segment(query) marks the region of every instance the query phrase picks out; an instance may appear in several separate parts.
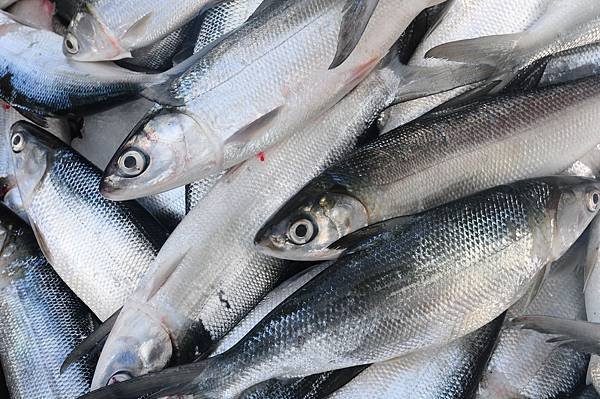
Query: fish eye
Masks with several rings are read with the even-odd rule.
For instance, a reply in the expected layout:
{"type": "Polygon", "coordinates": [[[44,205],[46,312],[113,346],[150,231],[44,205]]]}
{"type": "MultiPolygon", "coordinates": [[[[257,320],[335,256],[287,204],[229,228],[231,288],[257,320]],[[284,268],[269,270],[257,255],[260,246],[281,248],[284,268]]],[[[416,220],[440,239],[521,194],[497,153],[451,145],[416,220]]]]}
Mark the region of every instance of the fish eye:
{"type": "Polygon", "coordinates": [[[79,50],[78,42],[74,35],[70,33],[68,33],[65,38],[64,42],[65,48],[69,54],[76,54],[80,51],[79,50]]]}
{"type": "Polygon", "coordinates": [[[315,232],[315,228],[313,224],[310,220],[306,219],[300,219],[291,225],[288,230],[288,236],[291,241],[295,244],[300,245],[308,243],[313,237],[315,232]]]}
{"type": "Polygon", "coordinates": [[[111,385],[117,383],[118,383],[132,379],[132,375],[129,372],[125,371],[118,371],[111,376],[107,383],[107,385],[111,385]]]}
{"type": "Polygon", "coordinates": [[[138,176],[145,170],[147,162],[146,163],[146,158],[143,153],[135,149],[130,149],[121,155],[118,159],[118,166],[120,170],[125,176],[130,177],[134,177],[138,176]]]}
{"type": "Polygon", "coordinates": [[[18,153],[22,151],[24,149],[25,145],[25,140],[22,134],[17,132],[12,135],[11,142],[11,144],[13,152],[18,153]]]}
{"type": "Polygon", "coordinates": [[[592,212],[596,212],[598,210],[600,203],[600,191],[595,190],[590,192],[587,195],[587,206],[588,210],[592,212]]]}

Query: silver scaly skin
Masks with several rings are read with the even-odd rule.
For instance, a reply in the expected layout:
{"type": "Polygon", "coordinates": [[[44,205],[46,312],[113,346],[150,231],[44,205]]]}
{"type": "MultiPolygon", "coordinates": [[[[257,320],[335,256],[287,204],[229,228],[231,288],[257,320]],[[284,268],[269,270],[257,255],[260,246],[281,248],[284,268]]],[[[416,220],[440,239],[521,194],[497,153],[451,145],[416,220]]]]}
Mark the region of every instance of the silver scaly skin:
{"type": "MultiPolygon", "coordinates": [[[[589,241],[586,255],[585,272],[586,279],[585,284],[585,305],[587,316],[587,320],[591,322],[600,322],[600,301],[598,297],[600,290],[600,218],[596,218],[591,224],[589,230],[589,241]]],[[[588,374],[592,383],[597,390],[600,390],[600,356],[596,354],[592,354],[590,361],[588,374]]]]}
{"type": "Polygon", "coordinates": [[[8,14],[0,12],[0,98],[16,107],[37,113],[62,115],[73,113],[84,113],[102,106],[111,105],[134,97],[144,88],[162,81],[164,77],[134,72],[108,63],[94,64],[85,64],[69,62],[60,52],[61,37],[53,32],[32,28],[14,21],[8,14]]]}
{"type": "Polygon", "coordinates": [[[286,0],[276,2],[218,43],[194,65],[165,88],[158,87],[144,94],[151,97],[154,92],[158,102],[172,104],[152,111],[134,128],[105,171],[101,190],[106,197],[115,200],[133,199],[187,184],[233,166],[256,155],[305,127],[334,105],[360,82],[376,66],[415,17],[426,7],[442,0],[380,0],[359,42],[347,59],[334,69],[329,69],[338,49],[340,30],[345,18],[348,0],[286,0]]]}
{"type": "Polygon", "coordinates": [[[521,179],[558,174],[600,143],[600,78],[594,77],[588,79],[520,94],[499,96],[473,102],[458,108],[439,112],[385,134],[325,171],[308,185],[274,215],[257,234],[256,241],[260,249],[267,254],[287,259],[304,260],[333,259],[340,253],[327,248],[332,242],[367,225],[397,216],[412,214],[490,187],[521,179]]]}
{"type": "MultiPolygon", "coordinates": [[[[522,330],[504,327],[498,338],[498,342],[478,391],[478,397],[491,399],[520,397],[533,398],[562,398],[573,394],[584,385],[589,356],[569,348],[559,347],[559,343],[547,343],[548,337],[534,331],[522,330]]],[[[585,308],[583,294],[584,277],[583,273],[586,241],[583,236],[564,256],[552,265],[539,291],[533,300],[527,305],[527,298],[522,299],[507,311],[507,319],[526,314],[540,314],[571,319],[585,319],[585,308]]]]}
{"type": "Polygon", "coordinates": [[[362,132],[393,99],[402,81],[389,68],[381,68],[372,74],[319,121],[301,134],[294,135],[277,147],[265,152],[264,159],[253,158],[228,174],[213,188],[203,201],[202,206],[194,208],[178,227],[164,246],[137,292],[128,302],[112,330],[99,361],[94,381],[94,388],[104,386],[114,374],[123,371],[132,376],[136,376],[164,368],[170,359],[161,359],[141,365],[137,360],[141,355],[141,344],[152,343],[156,353],[171,353],[173,365],[193,360],[195,352],[209,352],[214,344],[228,333],[288,272],[291,264],[257,253],[252,242],[255,233],[269,216],[313,177],[351,150],[362,132]],[[134,359],[125,365],[121,359],[134,359]]]}
{"type": "Polygon", "coordinates": [[[273,378],[307,375],[386,360],[446,344],[478,329],[500,315],[526,292],[544,267],[564,254],[584,230],[600,208],[600,182],[587,178],[562,176],[522,181],[488,190],[420,214],[408,220],[392,220],[366,232],[368,236],[338,244],[349,247],[344,256],[285,300],[230,350],[206,360],[172,368],[101,388],[86,395],[86,399],[116,397],[127,399],[150,393],[153,397],[197,393],[209,398],[233,396],[255,384],[273,378]]]}
{"type": "Polygon", "coordinates": [[[39,128],[25,122],[20,122],[12,127],[11,143],[17,183],[24,207],[45,256],[68,286],[80,297],[101,320],[105,320],[121,307],[153,260],[160,247],[166,238],[166,234],[156,221],[138,204],[132,202],[118,203],[105,200],[98,191],[100,171],[60,141],[39,128]]]}
{"type": "Polygon", "coordinates": [[[30,229],[2,206],[0,214],[0,316],[2,323],[0,330],[0,360],[12,399],[72,399],[88,392],[93,372],[93,359],[86,356],[60,375],[59,370],[63,360],[77,345],[82,337],[90,334],[98,322],[89,310],[65,285],[44,258],[30,229]]]}
{"type": "Polygon", "coordinates": [[[377,399],[400,398],[423,399],[460,399],[473,397],[493,348],[504,318],[503,314],[489,324],[439,349],[426,350],[370,366],[351,381],[327,398],[332,399],[361,399],[366,398],[377,399]]]}
{"type": "Polygon", "coordinates": [[[600,74],[600,44],[592,44],[568,50],[555,55],[551,56],[543,75],[539,83],[540,86],[544,86],[571,81],[582,78],[600,74]]]}

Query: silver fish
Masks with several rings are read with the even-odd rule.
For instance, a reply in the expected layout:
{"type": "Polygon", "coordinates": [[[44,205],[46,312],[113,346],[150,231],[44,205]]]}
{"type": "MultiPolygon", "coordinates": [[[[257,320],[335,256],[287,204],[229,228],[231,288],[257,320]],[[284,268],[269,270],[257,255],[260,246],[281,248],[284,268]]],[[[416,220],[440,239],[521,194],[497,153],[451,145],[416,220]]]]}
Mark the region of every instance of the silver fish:
{"type": "Polygon", "coordinates": [[[86,357],[60,375],[59,368],[65,356],[78,344],[80,337],[90,334],[98,322],[86,306],[68,289],[44,258],[30,229],[3,207],[0,210],[0,316],[2,320],[0,331],[0,359],[12,399],[45,399],[49,398],[66,399],[75,398],[88,392],[93,372],[94,358],[86,357]]]}
{"type": "Polygon", "coordinates": [[[12,19],[8,14],[0,11],[0,64],[2,71],[0,75],[1,80],[0,97],[17,108],[43,114],[64,114],[88,112],[93,108],[107,105],[134,97],[144,88],[164,81],[165,77],[161,75],[151,75],[133,72],[108,63],[86,64],[70,62],[60,53],[61,37],[53,32],[33,28],[21,24],[12,19]]]}
{"type": "Polygon", "coordinates": [[[251,240],[265,219],[313,177],[333,162],[349,152],[359,136],[381,110],[393,100],[402,81],[392,69],[382,67],[371,75],[313,126],[309,126],[303,134],[294,135],[276,147],[266,152],[263,159],[251,159],[222,178],[204,199],[202,205],[193,209],[170,237],[137,292],[124,308],[109,336],[95,372],[94,389],[104,385],[116,374],[124,371],[127,375],[136,376],[164,368],[168,362],[181,363],[192,360],[196,351],[201,353],[210,351],[214,343],[226,335],[286,274],[289,264],[257,253],[251,240]],[[154,348],[153,353],[159,354],[143,365],[136,360],[141,356],[142,344],[154,348]],[[155,322],[164,318],[164,322],[155,322]]]}
{"type": "Polygon", "coordinates": [[[97,190],[100,177],[100,171],[60,141],[39,128],[25,122],[19,122],[12,127],[11,143],[17,183],[23,204],[42,250],[59,275],[102,321],[121,307],[153,260],[161,245],[166,238],[166,233],[152,217],[136,203],[117,203],[105,200],[97,190]]]}
{"type": "Polygon", "coordinates": [[[594,75],[600,74],[600,44],[592,44],[565,51],[551,57],[540,80],[539,85],[544,86],[566,82],[594,75]]]}
{"type": "Polygon", "coordinates": [[[445,344],[472,332],[496,318],[523,295],[547,264],[559,258],[576,240],[600,209],[600,182],[588,178],[563,176],[522,181],[488,190],[407,219],[395,219],[367,229],[337,245],[348,248],[344,256],[285,300],[231,349],[207,360],[165,370],[101,388],[83,397],[90,399],[116,397],[127,399],[151,393],[153,398],[179,394],[200,394],[206,397],[232,397],[256,383],[270,379],[307,375],[369,363],[379,362],[445,344]]]}
{"type": "Polygon", "coordinates": [[[8,8],[7,12],[14,16],[19,21],[25,23],[30,26],[51,31],[53,26],[53,16],[55,12],[55,4],[49,0],[20,0],[8,8]]]}
{"type": "Polygon", "coordinates": [[[400,398],[429,399],[459,399],[473,397],[492,351],[505,316],[501,315],[489,324],[439,349],[426,350],[370,366],[349,382],[327,398],[332,399],[357,399],[368,398],[377,399],[400,398]]]}
{"type": "MultiPolygon", "coordinates": [[[[548,343],[545,336],[532,331],[516,330],[505,326],[500,334],[498,342],[478,391],[478,398],[503,398],[516,397],[539,398],[558,398],[574,394],[584,383],[589,357],[572,349],[560,347],[560,343],[548,343]]],[[[583,271],[587,240],[579,240],[562,258],[552,265],[537,295],[528,303],[529,298],[524,298],[508,310],[507,319],[524,314],[543,314],[570,319],[580,319],[585,317],[585,308],[583,294],[583,271]]]]}
{"type": "Polygon", "coordinates": [[[18,1],[19,0],[0,0],[0,9],[5,9],[18,1]]]}
{"type": "MultiPolygon", "coordinates": [[[[598,265],[600,262],[600,219],[596,218],[591,224],[589,230],[589,241],[586,255],[585,270],[586,279],[585,284],[585,304],[587,315],[587,320],[591,322],[600,322],[600,302],[598,299],[598,292],[600,292],[600,269],[598,265]]],[[[600,390],[600,356],[596,355],[592,355],[589,366],[589,377],[596,390],[600,390]]]]}
{"type": "MultiPolygon", "coordinates": [[[[200,61],[166,87],[158,86],[144,92],[146,96],[166,105],[149,113],[131,133],[106,169],[101,189],[106,197],[115,200],[132,199],[177,187],[217,173],[254,156],[303,128],[332,106],[351,90],[375,67],[414,18],[426,7],[442,0],[380,0],[372,15],[365,12],[354,15],[347,5],[361,2],[344,0],[286,0],[276,2],[221,41],[202,57],[200,61]],[[341,43],[338,36],[346,37],[346,28],[353,31],[362,20],[368,23],[365,32],[343,63],[330,70],[341,43]],[[346,25],[353,16],[352,26],[346,25]]],[[[407,81],[413,83],[406,96],[430,90],[430,84],[420,76],[401,71],[407,81]]]]}
{"type": "Polygon", "coordinates": [[[338,239],[367,225],[396,216],[412,214],[490,187],[524,178],[558,174],[600,143],[600,133],[596,127],[600,121],[594,119],[600,108],[600,77],[593,78],[521,94],[499,96],[471,103],[463,107],[434,114],[382,136],[330,168],[308,185],[274,215],[257,234],[256,242],[262,252],[285,259],[306,260],[333,259],[339,252],[327,247],[338,239]]]}

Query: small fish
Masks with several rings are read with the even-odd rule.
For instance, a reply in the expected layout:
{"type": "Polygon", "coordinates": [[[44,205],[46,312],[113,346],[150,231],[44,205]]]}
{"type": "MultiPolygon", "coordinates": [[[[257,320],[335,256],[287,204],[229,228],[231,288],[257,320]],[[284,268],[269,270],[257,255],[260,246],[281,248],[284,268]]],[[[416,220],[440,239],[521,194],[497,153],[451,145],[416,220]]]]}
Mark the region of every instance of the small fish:
{"type": "Polygon", "coordinates": [[[494,188],[415,216],[388,221],[340,241],[336,245],[347,248],[345,255],[289,297],[271,312],[238,343],[228,351],[206,360],[168,369],[104,387],[85,395],[86,399],[118,397],[124,399],[150,394],[152,398],[181,394],[231,397],[256,384],[274,378],[310,375],[331,370],[384,361],[451,342],[482,327],[500,315],[530,289],[531,283],[549,263],[561,257],[577,239],[600,209],[600,182],[582,177],[561,176],[524,181],[494,188]]]}
{"type": "Polygon", "coordinates": [[[59,370],[64,357],[78,344],[80,337],[91,334],[98,322],[88,308],[68,289],[42,255],[31,229],[5,208],[0,205],[0,313],[2,317],[2,327],[0,331],[0,359],[11,398],[43,399],[54,398],[75,398],[88,392],[96,358],[87,356],[61,374],[59,370]]]}
{"type": "Polygon", "coordinates": [[[260,250],[269,255],[292,260],[319,260],[336,258],[340,252],[327,247],[340,238],[363,227],[392,217],[412,214],[487,188],[524,178],[558,174],[594,148],[600,141],[600,133],[596,127],[600,121],[591,120],[600,108],[600,77],[592,78],[524,93],[503,95],[473,102],[461,107],[439,112],[385,134],[328,169],[309,184],[269,219],[254,239],[260,250]]]}
{"type": "Polygon", "coordinates": [[[17,185],[29,220],[43,252],[56,271],[67,284],[101,320],[105,320],[121,307],[153,260],[167,235],[157,222],[138,204],[131,202],[117,203],[105,200],[97,190],[100,178],[100,171],[65,144],[47,132],[27,122],[19,122],[13,125],[10,140],[17,185]]]}

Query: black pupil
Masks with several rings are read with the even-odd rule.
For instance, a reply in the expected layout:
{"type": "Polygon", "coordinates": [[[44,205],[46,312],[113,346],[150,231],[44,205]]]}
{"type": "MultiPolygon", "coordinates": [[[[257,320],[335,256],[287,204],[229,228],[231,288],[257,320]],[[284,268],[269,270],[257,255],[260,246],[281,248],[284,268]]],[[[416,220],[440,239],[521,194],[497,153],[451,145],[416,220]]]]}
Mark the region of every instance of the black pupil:
{"type": "Polygon", "coordinates": [[[124,164],[126,168],[134,168],[136,164],[136,160],[135,157],[131,156],[127,156],[124,161],[124,164]]]}
{"type": "Polygon", "coordinates": [[[592,199],[593,202],[596,206],[599,203],[600,199],[600,197],[598,193],[594,193],[592,199]]]}
{"type": "Polygon", "coordinates": [[[66,44],[69,49],[72,49],[73,47],[73,45],[71,41],[70,40],[66,40],[66,44]]]}
{"type": "Polygon", "coordinates": [[[307,226],[303,224],[297,226],[295,232],[298,237],[305,237],[308,231],[307,226]]]}
{"type": "Polygon", "coordinates": [[[19,135],[15,135],[13,139],[13,143],[14,145],[18,145],[21,141],[21,137],[19,135]]]}

